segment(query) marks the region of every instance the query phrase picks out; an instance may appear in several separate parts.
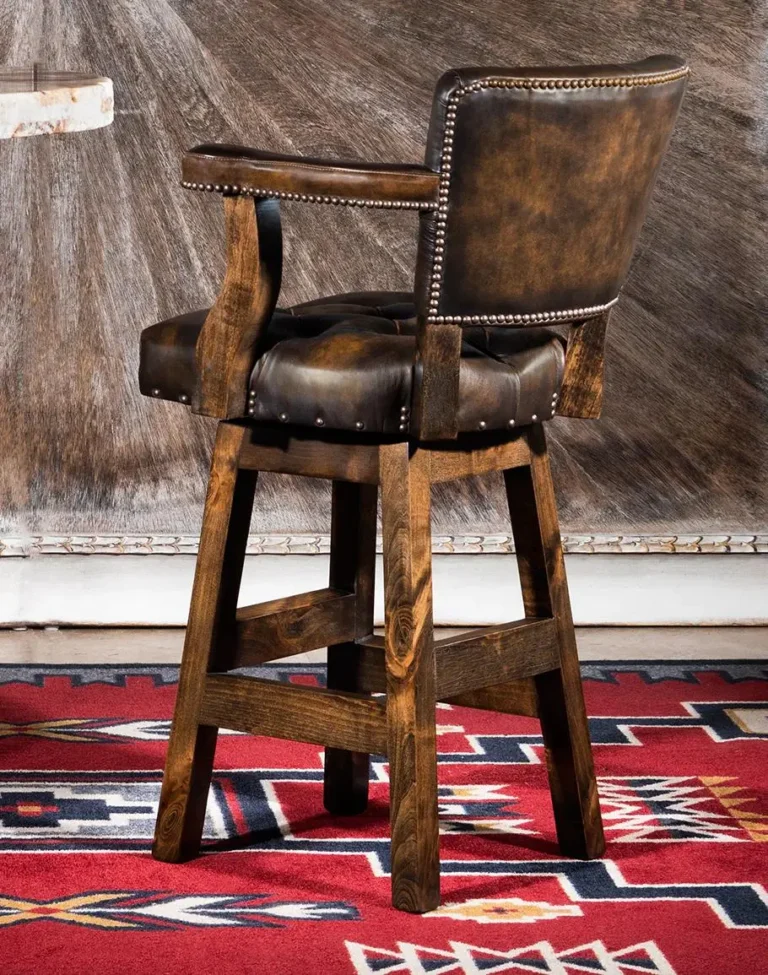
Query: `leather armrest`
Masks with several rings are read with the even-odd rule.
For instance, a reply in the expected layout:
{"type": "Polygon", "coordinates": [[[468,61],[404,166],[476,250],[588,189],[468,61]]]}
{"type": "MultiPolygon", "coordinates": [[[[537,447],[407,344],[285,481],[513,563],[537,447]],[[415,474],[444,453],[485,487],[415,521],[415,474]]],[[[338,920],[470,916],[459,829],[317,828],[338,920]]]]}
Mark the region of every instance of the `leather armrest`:
{"type": "Polygon", "coordinates": [[[208,144],[193,148],[184,155],[182,167],[183,187],[193,189],[310,202],[401,209],[433,209],[437,207],[439,174],[424,166],[340,161],[277,154],[244,147],[221,144],[208,144]]]}

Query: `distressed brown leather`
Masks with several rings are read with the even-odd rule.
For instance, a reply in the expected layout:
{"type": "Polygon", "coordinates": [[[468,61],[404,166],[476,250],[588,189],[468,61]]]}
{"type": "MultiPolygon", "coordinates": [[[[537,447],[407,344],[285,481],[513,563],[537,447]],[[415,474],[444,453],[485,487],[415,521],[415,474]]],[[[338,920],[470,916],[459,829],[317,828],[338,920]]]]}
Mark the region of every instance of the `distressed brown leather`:
{"type": "Polygon", "coordinates": [[[244,147],[221,144],[209,144],[196,147],[185,154],[182,165],[183,180],[201,187],[251,189],[255,190],[329,197],[326,202],[337,202],[338,198],[363,201],[432,203],[436,201],[439,177],[426,166],[327,160],[270,153],[244,147]]]}
{"type": "Polygon", "coordinates": [[[634,64],[548,68],[467,68],[444,73],[436,89],[426,155],[427,166],[443,173],[444,228],[441,278],[434,303],[435,239],[441,215],[423,214],[416,288],[419,311],[426,316],[471,324],[460,319],[574,311],[561,319],[587,317],[579,312],[614,301],[624,282],[656,176],[670,138],[686,84],[685,63],[675,56],[659,55],[634,64]],[[456,108],[452,124],[447,118],[452,106],[456,108]]]}
{"type": "MultiPolygon", "coordinates": [[[[244,339],[238,332],[247,327],[259,338],[250,343],[243,369],[230,373],[215,352],[217,343],[201,343],[196,355],[223,388],[210,415],[232,417],[218,401],[241,405],[249,372],[248,419],[435,440],[455,438],[459,432],[510,429],[551,417],[563,380],[563,342],[546,324],[575,323],[569,348],[587,347],[572,340],[584,321],[606,313],[622,286],[686,84],[687,68],[678,58],[662,55],[633,64],[552,68],[468,68],[447,72],[437,84],[424,166],[333,161],[281,155],[229,145],[202,145],[186,154],[183,165],[184,186],[232,195],[413,208],[422,211],[414,295],[376,292],[332,296],[287,309],[265,310],[256,324],[246,315],[225,319],[232,344],[244,339]]],[[[162,322],[142,333],[140,381],[144,394],[195,403],[202,388],[194,349],[206,311],[162,322]]],[[[580,399],[570,390],[570,415],[597,416],[602,377],[601,337],[592,371],[584,361],[571,375],[590,386],[590,409],[573,412],[580,399]]],[[[233,214],[232,261],[242,260],[240,238],[257,236],[248,223],[249,208],[227,201],[233,214]]],[[[249,276],[240,264],[234,292],[248,291],[249,276]]],[[[224,315],[233,296],[223,290],[220,300],[224,315]]],[[[253,272],[262,285],[268,261],[253,272]]]]}
{"type": "MultiPolygon", "coordinates": [[[[409,430],[417,325],[412,294],[372,292],[332,296],[277,311],[268,325],[264,347],[251,376],[249,415],[255,420],[348,431],[401,435],[409,430]]],[[[465,330],[461,354],[459,424],[460,432],[507,429],[550,418],[563,379],[564,349],[562,339],[549,329],[508,330],[477,327],[465,330]]],[[[197,380],[194,349],[207,309],[156,324],[142,333],[140,381],[141,392],[166,399],[189,398],[197,380]]]]}

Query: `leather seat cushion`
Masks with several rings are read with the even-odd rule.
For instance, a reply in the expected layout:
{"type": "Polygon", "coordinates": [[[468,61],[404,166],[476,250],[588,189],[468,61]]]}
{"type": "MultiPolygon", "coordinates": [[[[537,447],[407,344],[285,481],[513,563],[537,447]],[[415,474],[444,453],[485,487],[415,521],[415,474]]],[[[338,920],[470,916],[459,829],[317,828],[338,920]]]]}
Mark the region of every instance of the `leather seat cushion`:
{"type": "MultiPolygon", "coordinates": [[[[250,381],[252,419],[370,433],[402,434],[409,429],[412,379],[416,348],[416,314],[412,294],[397,292],[367,292],[330,296],[276,311],[268,327],[263,348],[250,381]]],[[[459,431],[506,429],[550,418],[563,378],[564,344],[559,334],[547,328],[472,328],[464,329],[460,373],[459,431]]],[[[196,385],[195,344],[208,310],[198,311],[156,324],[141,333],[140,387],[143,394],[188,402],[196,385]]]]}

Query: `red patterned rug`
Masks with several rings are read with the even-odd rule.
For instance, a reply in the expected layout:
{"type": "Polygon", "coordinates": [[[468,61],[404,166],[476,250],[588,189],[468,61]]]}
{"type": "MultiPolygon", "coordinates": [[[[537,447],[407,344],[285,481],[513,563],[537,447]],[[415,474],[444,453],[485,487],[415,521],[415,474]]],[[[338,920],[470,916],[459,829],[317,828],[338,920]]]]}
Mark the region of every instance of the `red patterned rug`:
{"type": "MultiPolygon", "coordinates": [[[[536,722],[446,706],[439,711],[443,907],[419,919],[390,909],[387,831],[387,766],[373,763],[370,808],[361,818],[333,818],[322,807],[321,751],[313,746],[222,733],[207,818],[207,855],[183,866],[159,865],[148,856],[176,676],[176,669],[162,666],[0,666],[0,971],[5,975],[149,975],[194,972],[323,975],[494,975],[501,972],[612,975],[757,975],[768,968],[768,665],[747,661],[586,663],[583,667],[608,843],[606,859],[584,863],[558,857],[540,740],[536,722]]],[[[321,682],[323,667],[272,665],[253,673],[307,685],[321,682]]]]}

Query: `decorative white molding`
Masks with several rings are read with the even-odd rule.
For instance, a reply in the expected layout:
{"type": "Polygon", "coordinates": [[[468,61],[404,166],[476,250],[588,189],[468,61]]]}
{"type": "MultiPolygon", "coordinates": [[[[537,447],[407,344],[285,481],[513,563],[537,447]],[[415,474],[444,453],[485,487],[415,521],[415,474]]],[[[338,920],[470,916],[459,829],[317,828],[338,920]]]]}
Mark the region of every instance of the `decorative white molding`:
{"type": "MultiPolygon", "coordinates": [[[[673,559],[664,554],[632,555],[571,553],[565,557],[575,621],[582,625],[743,625],[768,623],[768,558],[752,555],[707,558],[684,553],[673,559]]],[[[186,622],[195,566],[194,554],[150,557],[128,554],[120,558],[99,554],[74,554],[68,557],[0,558],[0,626],[180,626],[186,622]]],[[[500,623],[523,615],[514,555],[502,554],[456,554],[434,558],[434,619],[438,625],[471,626],[500,623]]],[[[246,558],[239,603],[247,605],[328,586],[329,555],[259,555],[246,558]]],[[[383,586],[378,584],[375,595],[375,619],[383,621],[383,586]]],[[[379,556],[376,575],[381,582],[381,560],[379,556]]]]}
{"type": "MultiPolygon", "coordinates": [[[[716,534],[638,535],[588,534],[563,535],[564,551],[574,554],[732,554],[768,553],[768,533],[738,534],[716,534]]],[[[198,552],[199,535],[94,535],[78,534],[74,535],[48,535],[10,536],[0,539],[0,557],[26,557],[49,554],[62,555],[194,555],[198,552]]],[[[247,550],[248,555],[328,555],[330,540],[327,534],[250,535],[247,550]]],[[[513,536],[505,534],[483,535],[436,535],[433,540],[433,554],[505,554],[514,552],[513,536]]],[[[381,551],[381,539],[376,547],[381,551]]]]}

